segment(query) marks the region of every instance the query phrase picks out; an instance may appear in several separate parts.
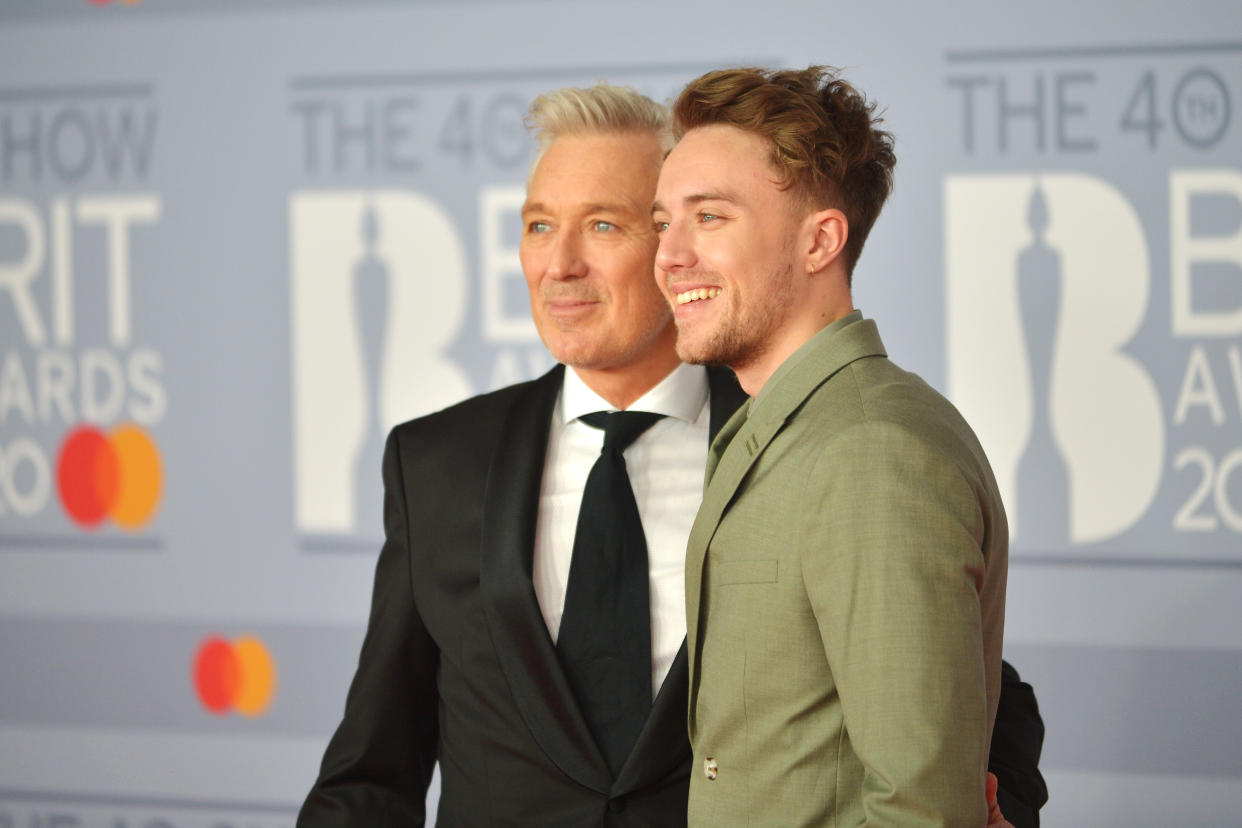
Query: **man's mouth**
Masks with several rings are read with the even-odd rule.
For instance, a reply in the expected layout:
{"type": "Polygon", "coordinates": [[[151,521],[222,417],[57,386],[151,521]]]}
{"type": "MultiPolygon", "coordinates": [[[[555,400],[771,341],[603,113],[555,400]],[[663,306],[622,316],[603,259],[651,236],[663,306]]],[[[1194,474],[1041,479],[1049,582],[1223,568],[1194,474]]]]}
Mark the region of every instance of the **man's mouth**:
{"type": "Polygon", "coordinates": [[[697,288],[675,294],[676,304],[681,305],[703,300],[713,299],[721,293],[721,288],[711,287],[713,288],[697,288]]]}
{"type": "Polygon", "coordinates": [[[561,310],[570,310],[584,307],[595,303],[598,301],[595,297],[582,295],[559,295],[545,297],[545,301],[548,308],[554,311],[561,310]]]}

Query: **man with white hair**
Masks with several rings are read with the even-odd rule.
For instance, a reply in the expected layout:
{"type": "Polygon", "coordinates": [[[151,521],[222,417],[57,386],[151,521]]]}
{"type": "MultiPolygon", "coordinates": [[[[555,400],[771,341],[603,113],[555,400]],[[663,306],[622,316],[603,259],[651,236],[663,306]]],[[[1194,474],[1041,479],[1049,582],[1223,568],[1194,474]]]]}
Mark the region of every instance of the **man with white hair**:
{"type": "MultiPolygon", "coordinates": [[[[685,650],[684,560],[686,542],[700,499],[709,440],[745,398],[729,371],[680,364],[671,312],[651,276],[658,241],[649,216],[660,165],[671,143],[666,110],[633,90],[602,85],[552,92],[533,101],[530,117],[539,145],[523,210],[521,257],[537,329],[559,365],[539,379],[486,394],[394,428],[384,458],[386,540],[378,561],[370,622],[344,717],[325,754],[320,775],[298,818],[299,827],[422,825],[425,794],[437,759],[442,770],[437,825],[684,826],[691,751],[686,737],[687,669],[685,650]]],[[[1042,728],[1023,769],[1035,775],[1042,728]]],[[[1033,698],[1013,696],[1038,721],[1033,698]]]]}

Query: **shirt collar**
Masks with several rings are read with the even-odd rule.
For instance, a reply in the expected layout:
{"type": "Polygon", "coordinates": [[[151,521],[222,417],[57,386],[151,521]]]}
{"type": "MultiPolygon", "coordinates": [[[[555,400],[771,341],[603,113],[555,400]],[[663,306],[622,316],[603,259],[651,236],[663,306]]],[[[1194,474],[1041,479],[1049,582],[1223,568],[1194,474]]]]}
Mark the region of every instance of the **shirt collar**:
{"type": "MultiPolygon", "coordinates": [[[[632,404],[627,410],[657,413],[692,424],[698,420],[708,399],[709,389],[706,368],[696,365],[680,364],[677,368],[632,404]]],[[[617,409],[588,387],[572,368],[566,368],[559,407],[562,423],[568,423],[588,413],[617,409]]]]}

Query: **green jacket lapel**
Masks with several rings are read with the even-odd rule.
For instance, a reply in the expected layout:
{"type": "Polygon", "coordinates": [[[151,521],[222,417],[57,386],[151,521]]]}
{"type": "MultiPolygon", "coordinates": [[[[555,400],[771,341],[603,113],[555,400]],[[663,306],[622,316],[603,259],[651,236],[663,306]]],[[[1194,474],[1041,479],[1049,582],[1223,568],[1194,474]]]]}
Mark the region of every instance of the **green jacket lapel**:
{"type": "MultiPolygon", "coordinates": [[[[704,498],[689,537],[686,560],[687,638],[690,649],[690,700],[697,694],[699,609],[706,552],[724,514],[748,472],[787,421],[813,392],[845,366],[861,358],[887,355],[875,324],[855,311],[817,334],[793,355],[774,373],[759,396],[740,409],[721,430],[709,451],[704,498]]],[[[691,715],[690,728],[694,734],[694,721],[691,715]]]]}

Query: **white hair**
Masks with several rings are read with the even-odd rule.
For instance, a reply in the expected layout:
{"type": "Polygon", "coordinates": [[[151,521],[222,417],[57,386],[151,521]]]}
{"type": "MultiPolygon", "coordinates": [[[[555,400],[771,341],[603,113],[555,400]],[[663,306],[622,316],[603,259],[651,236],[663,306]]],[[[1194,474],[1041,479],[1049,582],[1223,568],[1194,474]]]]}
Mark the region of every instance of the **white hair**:
{"type": "Polygon", "coordinates": [[[567,135],[611,134],[631,132],[645,132],[657,135],[666,154],[674,145],[669,109],[630,87],[615,86],[602,82],[586,88],[566,87],[535,97],[524,123],[533,132],[537,143],[537,151],[530,168],[531,175],[549,146],[559,137],[567,135]]]}

